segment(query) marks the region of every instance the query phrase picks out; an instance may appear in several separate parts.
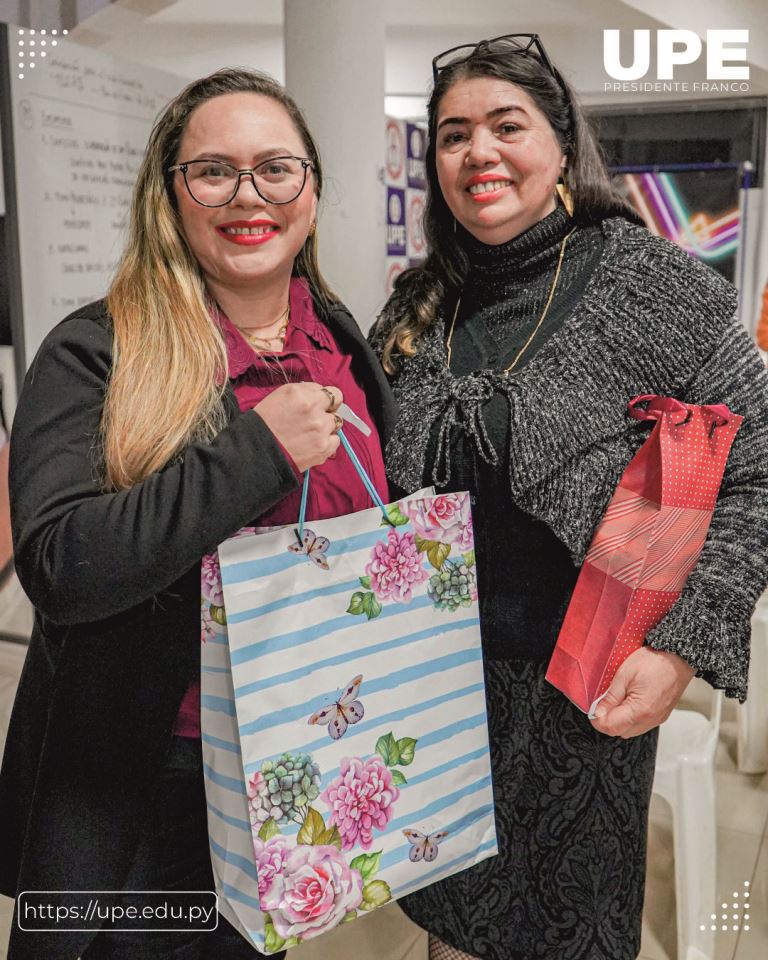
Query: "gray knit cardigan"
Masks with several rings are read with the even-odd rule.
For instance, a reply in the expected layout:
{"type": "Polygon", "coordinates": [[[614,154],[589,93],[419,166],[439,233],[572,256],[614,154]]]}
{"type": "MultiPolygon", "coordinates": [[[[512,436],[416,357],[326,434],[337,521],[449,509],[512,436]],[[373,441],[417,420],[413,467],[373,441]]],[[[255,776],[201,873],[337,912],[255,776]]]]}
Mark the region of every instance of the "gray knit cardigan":
{"type": "MultiPolygon", "coordinates": [[[[635,395],[650,393],[672,396],[694,403],[724,403],[746,418],[731,451],[714,517],[700,559],[672,610],[647,636],[648,646],[680,655],[709,683],[743,702],[747,692],[751,613],[768,580],[768,377],[750,337],[734,318],[737,292],[728,282],[673,244],[617,217],[603,222],[604,253],[574,313],[524,368],[509,377],[487,370],[456,378],[447,370],[444,319],[440,317],[422,337],[415,358],[398,358],[393,387],[401,408],[400,420],[386,450],[388,474],[404,489],[414,489],[426,482],[446,483],[450,475],[450,440],[461,429],[472,439],[478,456],[493,464],[496,456],[485,435],[481,409],[496,389],[508,397],[511,422],[509,459],[510,495],[520,508],[549,525],[580,566],[597,526],[626,465],[649,433],[627,415],[627,401],[635,395]],[[439,435],[436,463],[425,466],[425,452],[433,430],[439,435]]],[[[404,307],[396,292],[370,336],[379,354],[394,316],[404,307]]]]}

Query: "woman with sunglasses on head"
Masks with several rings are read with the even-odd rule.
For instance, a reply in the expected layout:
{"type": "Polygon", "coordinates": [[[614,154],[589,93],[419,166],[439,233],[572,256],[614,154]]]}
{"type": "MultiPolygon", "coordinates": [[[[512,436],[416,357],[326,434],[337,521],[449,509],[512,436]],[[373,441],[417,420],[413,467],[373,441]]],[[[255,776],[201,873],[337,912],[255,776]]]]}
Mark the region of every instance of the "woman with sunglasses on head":
{"type": "MultiPolygon", "coordinates": [[[[317,267],[315,225],[323,178],[316,146],[299,109],[278,84],[261,74],[231,68],[192,83],[165,108],[152,133],[134,191],[128,244],[106,300],[78,309],[48,335],[31,366],[17,410],[11,447],[11,491],[17,574],[36,608],[34,631],[11,722],[0,781],[1,889],[11,897],[24,890],[212,890],[199,721],[201,558],[243,526],[296,522],[301,472],[313,467],[306,517],[336,516],[372,505],[347,456],[337,456],[340,402],[373,427],[370,438],[350,427],[348,440],[380,490],[386,490],[380,442],[393,416],[385,377],[351,316],[328,289],[317,267]]],[[[216,932],[24,932],[12,925],[10,959],[236,958],[260,955],[221,918],[216,932]]]]}
{"type": "Polygon", "coordinates": [[[402,414],[385,453],[389,479],[408,490],[433,482],[442,490],[472,491],[499,855],[405,899],[405,912],[429,930],[431,960],[480,957],[484,960],[629,960],[639,954],[648,810],[659,725],[669,714],[694,673],[743,701],[746,690],[751,611],[768,577],[768,380],[749,337],[735,320],[736,294],[730,284],[665,240],[652,236],[614,192],[581,109],[535,35],[515,35],[448,51],[434,60],[434,87],[429,104],[428,197],[424,223],[430,251],[424,265],[402,274],[371,338],[390,375],[402,414]],[[708,541],[678,603],[620,668],[593,722],[545,680],[545,674],[587,547],[626,465],[647,436],[625,413],[631,397],[648,393],[676,396],[693,403],[723,402],[746,418],[732,451],[708,541]]]}

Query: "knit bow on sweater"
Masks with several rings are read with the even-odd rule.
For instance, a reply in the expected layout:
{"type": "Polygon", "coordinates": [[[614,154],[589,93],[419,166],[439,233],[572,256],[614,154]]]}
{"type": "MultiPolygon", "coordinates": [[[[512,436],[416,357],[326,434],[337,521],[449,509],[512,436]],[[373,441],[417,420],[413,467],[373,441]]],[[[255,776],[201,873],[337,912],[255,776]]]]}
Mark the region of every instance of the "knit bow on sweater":
{"type": "MultiPolygon", "coordinates": [[[[648,645],[680,654],[710,682],[733,696],[745,698],[751,612],[768,579],[768,380],[751,339],[735,318],[737,293],[723,278],[670,243],[620,218],[603,221],[604,253],[574,311],[527,365],[508,376],[487,370],[457,378],[447,369],[444,322],[440,317],[420,339],[414,358],[398,358],[393,388],[400,407],[400,419],[386,450],[387,473],[405,490],[431,482],[442,485],[450,475],[450,437],[459,429],[472,438],[478,457],[493,464],[495,455],[483,423],[483,408],[495,391],[502,391],[509,404],[510,423],[508,461],[511,499],[524,511],[548,524],[579,565],[624,469],[648,432],[627,414],[627,401],[640,394],[672,396],[693,404],[724,403],[746,419],[732,449],[707,542],[679,601],[647,638],[648,645]],[[437,429],[438,453],[428,465],[425,461],[429,441],[437,429]]],[[[370,334],[373,347],[380,351],[388,333],[386,315],[370,334]]]]}

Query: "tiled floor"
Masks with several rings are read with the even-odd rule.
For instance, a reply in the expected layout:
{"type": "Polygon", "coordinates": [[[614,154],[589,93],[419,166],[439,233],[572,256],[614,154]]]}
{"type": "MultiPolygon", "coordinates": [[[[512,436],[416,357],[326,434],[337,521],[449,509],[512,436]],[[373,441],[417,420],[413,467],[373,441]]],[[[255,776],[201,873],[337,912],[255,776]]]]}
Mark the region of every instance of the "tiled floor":
{"type": "MultiPolygon", "coordinates": [[[[749,918],[738,923],[739,930],[718,931],[713,960],[764,960],[768,955],[768,775],[747,776],[738,773],[735,762],[736,738],[735,705],[726,700],[717,759],[717,840],[718,846],[717,891],[722,903],[728,902],[730,914],[734,891],[749,893],[749,918]]],[[[327,936],[291,951],[291,960],[427,960],[426,936],[406,918],[396,905],[376,912],[327,936]]],[[[676,960],[674,873],[671,813],[662,800],[654,799],[651,809],[648,867],[641,960],[676,960]]],[[[0,896],[0,960],[6,957],[6,945],[11,921],[12,901],[0,896]]]]}

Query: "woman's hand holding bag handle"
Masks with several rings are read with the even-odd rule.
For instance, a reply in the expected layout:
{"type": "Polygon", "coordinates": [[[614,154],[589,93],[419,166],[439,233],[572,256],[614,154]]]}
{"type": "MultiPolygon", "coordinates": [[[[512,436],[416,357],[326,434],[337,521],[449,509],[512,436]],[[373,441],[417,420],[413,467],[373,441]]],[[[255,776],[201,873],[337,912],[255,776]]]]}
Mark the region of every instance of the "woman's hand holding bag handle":
{"type": "Polygon", "coordinates": [[[299,471],[303,472],[313,466],[320,465],[336,453],[340,442],[336,432],[339,422],[334,412],[344,400],[338,387],[323,387],[315,383],[302,382],[284,384],[274,390],[253,408],[264,421],[291,458],[299,471]],[[333,403],[329,403],[332,395],[333,403]]]}

